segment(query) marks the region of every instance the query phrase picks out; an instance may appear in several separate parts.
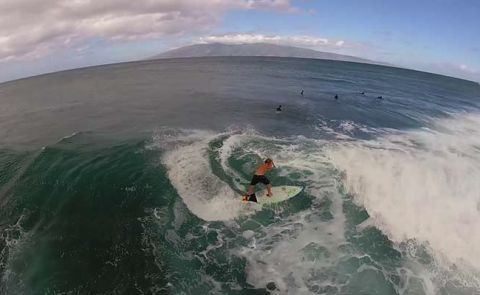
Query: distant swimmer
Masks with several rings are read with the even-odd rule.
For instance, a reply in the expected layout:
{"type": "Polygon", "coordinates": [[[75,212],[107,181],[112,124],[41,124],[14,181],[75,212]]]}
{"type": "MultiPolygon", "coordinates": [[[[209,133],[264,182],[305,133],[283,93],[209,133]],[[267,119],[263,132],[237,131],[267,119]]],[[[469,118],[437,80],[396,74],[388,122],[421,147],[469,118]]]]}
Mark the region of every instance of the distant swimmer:
{"type": "Polygon", "coordinates": [[[383,96],[378,96],[377,99],[383,99],[383,96]]]}
{"type": "Polygon", "coordinates": [[[277,112],[282,112],[282,105],[279,105],[276,109],[277,112]]]}
{"type": "Polygon", "coordinates": [[[301,93],[301,96],[304,96],[304,90],[302,88],[300,95],[301,93]]]}
{"type": "Polygon", "coordinates": [[[361,95],[365,95],[365,92],[361,92],[361,95]]]}
{"type": "Polygon", "coordinates": [[[269,179],[264,175],[275,167],[273,160],[269,158],[267,158],[262,165],[257,168],[249,186],[247,194],[243,196],[243,201],[247,201],[258,202],[255,193],[255,188],[256,184],[260,182],[267,186],[267,196],[270,197],[274,195],[271,190],[272,186],[269,179]]]}
{"type": "Polygon", "coordinates": [[[337,94],[334,96],[335,100],[338,100],[338,95],[337,94]]]}

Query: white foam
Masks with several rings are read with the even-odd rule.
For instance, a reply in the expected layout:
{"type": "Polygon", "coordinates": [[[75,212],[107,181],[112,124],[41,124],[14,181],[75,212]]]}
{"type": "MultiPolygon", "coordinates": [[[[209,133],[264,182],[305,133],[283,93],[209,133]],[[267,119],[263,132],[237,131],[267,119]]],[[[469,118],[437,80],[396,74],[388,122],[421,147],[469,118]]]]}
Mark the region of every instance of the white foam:
{"type": "Polygon", "coordinates": [[[331,149],[328,154],[334,164],[341,170],[346,171],[345,184],[348,190],[355,195],[355,201],[366,208],[375,225],[384,231],[393,241],[398,242],[414,239],[428,243],[435,252],[438,258],[446,258],[451,262],[471,265],[480,271],[480,214],[479,210],[480,194],[480,116],[475,114],[436,121],[433,128],[416,131],[399,132],[374,141],[358,142],[345,142],[331,149]]]}
{"type": "Polygon", "coordinates": [[[248,137],[244,134],[233,134],[229,136],[224,140],[222,145],[218,152],[219,156],[220,163],[225,172],[230,174],[236,183],[237,187],[241,187],[241,183],[237,180],[242,178],[240,174],[233,169],[231,169],[229,163],[228,165],[228,160],[231,155],[235,149],[241,146],[248,137]]]}
{"type": "MultiPolygon", "coordinates": [[[[208,221],[238,219],[224,223],[228,227],[237,227],[241,216],[246,213],[233,190],[213,173],[209,157],[216,155],[224,173],[239,186],[246,182],[238,171],[229,165],[230,158],[254,154],[261,158],[272,157],[278,167],[275,173],[308,184],[304,191],[313,198],[311,207],[287,216],[252,231],[247,229],[238,234],[249,246],[237,246],[232,251],[246,258],[248,283],[260,288],[273,281],[281,294],[310,294],[313,288],[332,286],[340,288],[345,282],[335,281],[335,275],[321,275],[329,272],[334,273],[340,260],[351,257],[337,247],[345,243],[345,220],[342,197],[337,190],[336,176],[332,163],[346,172],[345,184],[355,196],[355,201],[367,209],[372,218],[357,227],[359,231],[372,225],[378,227],[397,243],[410,239],[426,241],[438,255],[447,257],[451,261],[465,261],[478,245],[475,223],[479,224],[477,211],[479,187],[475,178],[479,176],[478,150],[476,146],[480,147],[480,134],[474,133],[475,139],[467,139],[480,118],[466,118],[468,129],[463,119],[441,122],[436,128],[391,134],[374,141],[355,142],[354,140],[331,142],[314,141],[302,137],[283,139],[265,137],[253,131],[240,132],[236,131],[219,134],[205,131],[172,132],[165,138],[165,132],[154,140],[165,152],[161,160],[168,170],[168,175],[183,202],[193,214],[208,221]],[[334,218],[325,222],[320,215],[324,197],[332,201],[330,211],[334,218]],[[208,145],[213,141],[222,141],[217,151],[212,151],[208,145]],[[312,260],[310,250],[320,255],[312,260]],[[321,257],[322,248],[328,253],[328,257],[321,257]]],[[[414,260],[399,268],[407,271],[399,275],[406,281],[405,290],[409,290],[410,279],[428,294],[435,294],[443,284],[440,280],[472,283],[471,277],[461,275],[456,278],[441,272],[441,268],[427,268],[414,260]]],[[[256,163],[239,168],[248,173],[256,163]]],[[[207,252],[221,246],[226,241],[208,247],[207,252]]],[[[381,134],[396,132],[384,129],[381,134]]],[[[282,216],[282,207],[275,215],[282,216]]],[[[255,213],[249,207],[247,213],[255,213]]]]}
{"type": "Polygon", "coordinates": [[[21,225],[24,219],[28,216],[29,212],[24,212],[18,219],[16,223],[8,226],[2,229],[2,237],[4,246],[0,254],[0,267],[4,270],[1,276],[1,282],[4,287],[1,288],[4,290],[8,290],[15,293],[24,293],[25,285],[12,265],[16,257],[20,252],[23,246],[31,240],[32,233],[24,230],[21,225]]]}
{"type": "MultiPolygon", "coordinates": [[[[162,159],[163,164],[167,167],[169,179],[188,208],[197,216],[207,221],[234,219],[240,215],[245,209],[241,202],[237,193],[213,173],[209,162],[208,151],[208,143],[218,135],[202,131],[197,132],[192,132],[188,135],[177,136],[173,141],[178,143],[174,149],[166,151],[162,159]]],[[[165,138],[158,138],[159,141],[165,144],[165,138]]]]}
{"type": "MultiPolygon", "coordinates": [[[[312,273],[321,268],[324,262],[314,261],[305,261],[305,248],[312,245],[326,248],[331,258],[330,264],[334,263],[334,256],[338,246],[344,242],[344,218],[342,210],[342,200],[338,193],[326,160],[318,151],[319,143],[303,138],[281,139],[265,137],[251,130],[241,132],[235,131],[227,133],[216,134],[203,131],[173,132],[161,132],[154,140],[161,148],[166,150],[162,158],[163,164],[167,167],[169,179],[190,211],[197,216],[207,221],[218,220],[229,220],[245,215],[245,206],[239,202],[237,194],[211,171],[209,155],[216,154],[209,150],[208,144],[213,141],[222,140],[221,144],[217,151],[218,161],[224,171],[230,178],[239,180],[236,185],[244,185],[248,180],[242,178],[241,174],[229,165],[230,158],[252,153],[260,158],[273,157],[279,169],[275,172],[286,177],[293,172],[299,182],[309,182],[304,191],[314,198],[312,207],[320,208],[325,197],[332,198],[331,212],[336,217],[329,221],[321,221],[321,210],[308,209],[256,231],[247,230],[240,233],[250,246],[235,248],[234,252],[245,256],[248,262],[247,271],[249,283],[263,289],[267,283],[273,281],[282,292],[309,293],[310,286],[308,282],[312,273]]],[[[252,172],[256,162],[241,168],[246,173],[252,172]]],[[[207,252],[223,243],[207,248],[207,252]]],[[[247,208],[249,213],[255,213],[251,208],[247,208]]],[[[278,213],[282,211],[280,206],[278,213]]]]}
{"type": "MultiPolygon", "coordinates": [[[[336,189],[335,183],[325,157],[318,151],[323,144],[303,138],[280,139],[270,138],[250,132],[231,136],[236,138],[224,141],[231,143],[241,143],[242,152],[256,154],[261,158],[272,157],[278,167],[276,173],[283,176],[287,176],[294,173],[298,176],[297,181],[309,183],[305,190],[312,198],[313,207],[261,228],[254,232],[249,230],[242,233],[243,237],[248,240],[249,246],[237,249],[238,253],[247,259],[247,278],[249,283],[259,288],[264,288],[269,282],[274,282],[277,288],[277,293],[284,294],[311,294],[312,274],[326,266],[333,266],[337,258],[338,246],[345,242],[344,234],[345,220],[342,210],[342,200],[336,189]],[[329,256],[328,261],[310,260],[305,259],[305,251],[312,246],[325,248],[329,256]],[[329,221],[322,221],[320,216],[321,212],[312,208],[321,208],[321,204],[325,196],[330,197],[332,202],[331,211],[335,218],[329,221]]],[[[222,153],[224,159],[229,159],[233,150],[229,144],[222,153]]],[[[337,284],[332,282],[322,282],[326,284],[337,284]]],[[[282,214],[280,208],[278,214],[282,214]]]]}
{"type": "Polygon", "coordinates": [[[328,122],[324,120],[318,120],[314,128],[322,133],[332,135],[334,139],[339,140],[354,140],[353,135],[358,131],[368,134],[374,133],[374,130],[370,127],[348,120],[343,120],[339,121],[335,120],[328,122]]]}
{"type": "Polygon", "coordinates": [[[352,133],[357,128],[356,124],[352,121],[342,121],[339,126],[341,129],[348,133],[352,133]]]}
{"type": "MultiPolygon", "coordinates": [[[[248,282],[256,287],[263,288],[270,282],[274,282],[280,294],[310,294],[311,281],[315,273],[324,268],[333,266],[338,260],[338,246],[344,243],[344,227],[341,208],[334,208],[334,214],[338,217],[329,222],[320,223],[316,218],[316,214],[310,210],[290,217],[282,221],[264,228],[253,237],[249,237],[250,247],[241,248],[240,254],[244,256],[248,262],[247,266],[248,282]],[[314,258],[308,256],[314,256],[319,253],[310,253],[306,252],[313,244],[317,249],[321,248],[325,249],[325,256],[320,255],[314,258]]],[[[324,281],[317,284],[337,284],[331,281],[324,281]]]]}

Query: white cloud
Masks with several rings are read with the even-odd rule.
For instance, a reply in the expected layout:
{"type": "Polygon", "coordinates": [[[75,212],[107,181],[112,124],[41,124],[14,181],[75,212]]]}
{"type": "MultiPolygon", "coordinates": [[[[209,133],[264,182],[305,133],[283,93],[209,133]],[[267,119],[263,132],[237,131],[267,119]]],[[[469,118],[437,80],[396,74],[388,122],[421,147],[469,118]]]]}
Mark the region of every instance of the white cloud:
{"type": "Polygon", "coordinates": [[[465,72],[465,73],[476,74],[480,74],[480,71],[471,67],[471,66],[463,64],[458,64],[460,65],[451,65],[454,67],[458,67],[459,70],[465,72]]]}
{"type": "Polygon", "coordinates": [[[480,83],[480,71],[477,69],[472,67],[472,66],[464,64],[458,64],[444,63],[446,64],[442,64],[438,67],[440,68],[438,72],[443,73],[449,75],[453,75],[462,78],[475,81],[480,83]]]}
{"type": "Polygon", "coordinates": [[[59,47],[72,46],[84,46],[83,42],[90,38],[101,38],[109,40],[128,40],[146,38],[156,38],[167,35],[178,35],[205,32],[215,26],[223,13],[230,9],[254,9],[273,10],[283,12],[294,12],[299,10],[292,6],[289,0],[134,0],[18,0],[10,1],[0,1],[0,61],[41,56],[59,47]]]}
{"type": "Polygon", "coordinates": [[[241,33],[237,34],[214,35],[201,37],[197,41],[200,43],[217,43],[234,44],[257,43],[268,43],[282,45],[286,45],[310,48],[315,49],[339,49],[348,46],[344,40],[333,40],[326,38],[310,36],[288,36],[272,35],[256,34],[241,33]]]}

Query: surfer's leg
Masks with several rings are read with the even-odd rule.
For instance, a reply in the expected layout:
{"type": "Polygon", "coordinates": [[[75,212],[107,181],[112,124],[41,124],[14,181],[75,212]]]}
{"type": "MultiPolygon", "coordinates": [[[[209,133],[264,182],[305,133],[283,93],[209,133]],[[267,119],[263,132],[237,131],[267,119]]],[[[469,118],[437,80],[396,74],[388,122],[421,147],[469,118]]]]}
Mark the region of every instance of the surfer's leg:
{"type": "Polygon", "coordinates": [[[248,191],[246,195],[244,196],[242,200],[245,201],[250,201],[257,202],[256,196],[254,190],[255,186],[254,185],[250,185],[248,189],[248,191]]]}
{"type": "Polygon", "coordinates": [[[249,185],[248,192],[247,194],[250,195],[254,193],[255,185],[249,185]]]}
{"type": "Polygon", "coordinates": [[[257,175],[254,175],[249,186],[247,194],[244,196],[243,200],[246,201],[250,201],[257,202],[256,196],[255,193],[255,187],[257,183],[261,181],[261,177],[257,175]]]}
{"type": "Polygon", "coordinates": [[[249,186],[247,195],[249,195],[249,196],[254,193],[256,184],[261,181],[261,180],[260,176],[256,175],[255,174],[252,178],[251,182],[249,186]]]}
{"type": "Polygon", "coordinates": [[[265,176],[263,175],[262,174],[260,182],[261,181],[264,185],[265,184],[267,188],[267,196],[271,197],[273,194],[271,190],[272,186],[269,179],[265,176]]]}
{"type": "Polygon", "coordinates": [[[269,184],[267,186],[267,196],[269,197],[273,196],[273,194],[271,190],[272,186],[273,185],[269,184]]]}

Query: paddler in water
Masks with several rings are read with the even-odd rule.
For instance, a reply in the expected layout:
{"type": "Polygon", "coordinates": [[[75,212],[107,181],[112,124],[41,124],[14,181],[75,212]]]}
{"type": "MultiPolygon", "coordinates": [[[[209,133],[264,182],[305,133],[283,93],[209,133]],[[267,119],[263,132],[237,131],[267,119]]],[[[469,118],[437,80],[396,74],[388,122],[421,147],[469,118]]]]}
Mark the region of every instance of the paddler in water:
{"type": "Polygon", "coordinates": [[[271,190],[272,186],[269,179],[265,175],[268,171],[272,170],[275,166],[273,160],[269,158],[267,158],[262,165],[257,168],[249,186],[247,194],[243,197],[242,201],[249,201],[258,202],[255,193],[255,188],[256,184],[260,182],[267,186],[267,197],[271,197],[273,194],[271,190]]]}

